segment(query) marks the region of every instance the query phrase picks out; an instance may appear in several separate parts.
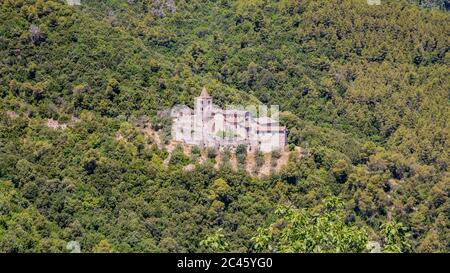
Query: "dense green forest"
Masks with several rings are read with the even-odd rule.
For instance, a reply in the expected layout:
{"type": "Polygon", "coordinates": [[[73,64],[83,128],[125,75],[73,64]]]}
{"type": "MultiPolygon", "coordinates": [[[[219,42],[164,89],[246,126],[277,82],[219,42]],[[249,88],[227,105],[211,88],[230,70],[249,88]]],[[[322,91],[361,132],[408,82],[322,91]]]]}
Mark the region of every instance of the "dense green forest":
{"type": "Polygon", "coordinates": [[[380,6],[370,6],[363,0],[257,0],[239,1],[217,0],[81,0],[82,6],[68,6],[64,1],[0,0],[0,252],[67,252],[66,243],[77,240],[84,252],[367,252],[367,242],[376,241],[387,252],[450,252],[450,126],[450,53],[450,19],[447,1],[383,1],[380,6]],[[251,177],[242,168],[236,171],[225,165],[217,171],[212,158],[188,173],[182,169],[190,159],[181,152],[164,165],[168,153],[138,128],[146,118],[154,124],[166,124],[156,113],[176,104],[191,105],[203,86],[207,86],[218,104],[259,103],[280,105],[282,123],[287,126],[289,145],[302,147],[307,154],[299,160],[292,159],[281,171],[264,178],[251,177]],[[67,128],[53,128],[47,123],[50,118],[67,128]]]}

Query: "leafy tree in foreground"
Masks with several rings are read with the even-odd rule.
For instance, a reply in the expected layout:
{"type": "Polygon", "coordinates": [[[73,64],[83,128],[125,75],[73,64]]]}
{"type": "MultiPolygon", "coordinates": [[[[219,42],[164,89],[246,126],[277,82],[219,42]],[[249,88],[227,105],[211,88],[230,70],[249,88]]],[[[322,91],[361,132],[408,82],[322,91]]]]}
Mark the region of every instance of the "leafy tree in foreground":
{"type": "Polygon", "coordinates": [[[227,251],[228,247],[228,244],[224,239],[225,236],[222,229],[218,229],[213,233],[207,236],[204,240],[200,241],[200,246],[204,247],[212,252],[222,252],[227,251]]]}
{"type": "Polygon", "coordinates": [[[319,214],[310,209],[297,209],[286,206],[280,206],[275,212],[275,220],[268,228],[259,228],[257,236],[251,239],[255,242],[255,249],[259,252],[273,251],[278,252],[331,252],[335,253],[342,252],[361,252],[365,250],[368,237],[365,230],[345,223],[345,217],[342,204],[337,198],[334,197],[325,199],[323,208],[319,214]]]}
{"type": "Polygon", "coordinates": [[[405,252],[409,250],[410,246],[406,238],[409,237],[408,229],[401,223],[394,220],[390,222],[386,223],[380,226],[385,237],[385,243],[384,252],[395,253],[400,253],[405,252]]]}

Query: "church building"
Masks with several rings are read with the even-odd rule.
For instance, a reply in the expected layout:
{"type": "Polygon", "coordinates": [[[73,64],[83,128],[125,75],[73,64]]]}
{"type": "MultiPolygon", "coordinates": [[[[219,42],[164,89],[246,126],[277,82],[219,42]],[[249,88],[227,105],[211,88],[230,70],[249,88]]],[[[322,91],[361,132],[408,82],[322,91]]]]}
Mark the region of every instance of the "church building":
{"type": "Polygon", "coordinates": [[[225,147],[236,147],[241,144],[247,146],[249,150],[258,150],[262,152],[269,152],[283,149],[286,144],[286,128],[279,125],[278,120],[267,116],[259,117],[253,117],[250,111],[235,109],[222,109],[213,104],[213,99],[208,93],[207,89],[204,87],[200,95],[195,100],[195,106],[193,110],[186,106],[176,106],[172,108],[171,115],[173,119],[172,136],[176,141],[181,141],[191,145],[195,145],[203,147],[211,147],[219,149],[225,147]]]}

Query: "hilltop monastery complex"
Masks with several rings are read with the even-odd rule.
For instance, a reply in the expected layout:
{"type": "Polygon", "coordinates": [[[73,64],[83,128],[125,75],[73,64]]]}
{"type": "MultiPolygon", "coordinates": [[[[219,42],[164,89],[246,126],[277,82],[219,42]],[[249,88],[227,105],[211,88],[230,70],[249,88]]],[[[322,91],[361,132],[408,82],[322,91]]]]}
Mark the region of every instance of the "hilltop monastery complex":
{"type": "Polygon", "coordinates": [[[254,151],[269,152],[283,149],[286,144],[286,128],[279,126],[278,121],[272,118],[266,116],[260,117],[253,117],[250,111],[235,109],[222,109],[213,104],[213,99],[204,87],[200,95],[196,98],[194,110],[186,106],[175,106],[170,113],[173,119],[172,136],[176,141],[181,141],[187,144],[205,147],[221,148],[226,147],[236,147],[241,144],[247,146],[250,151],[254,151]]]}

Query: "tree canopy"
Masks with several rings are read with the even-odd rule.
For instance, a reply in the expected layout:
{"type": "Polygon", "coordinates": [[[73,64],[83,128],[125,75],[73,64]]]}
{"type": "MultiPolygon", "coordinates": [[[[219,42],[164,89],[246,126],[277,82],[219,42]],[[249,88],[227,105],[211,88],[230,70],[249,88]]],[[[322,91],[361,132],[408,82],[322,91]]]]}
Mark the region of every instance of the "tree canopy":
{"type": "Polygon", "coordinates": [[[382,0],[382,6],[369,6],[365,0],[252,0],[247,1],[161,0],[157,1],[83,0],[81,6],[69,6],[62,0],[3,0],[0,6],[0,252],[70,252],[74,241],[79,244],[82,252],[247,252],[264,251],[299,252],[364,252],[367,241],[377,241],[385,252],[448,252],[450,248],[450,177],[448,168],[450,163],[449,36],[448,1],[412,1],[382,0]],[[245,171],[245,163],[250,156],[244,147],[238,147],[235,156],[237,168],[215,167],[219,150],[192,148],[189,155],[180,147],[170,147],[170,119],[160,114],[175,104],[191,105],[203,86],[207,86],[218,105],[263,103],[280,105],[280,121],[288,130],[288,141],[291,153],[301,151],[301,160],[291,156],[286,166],[266,177],[252,176],[245,171]]]}

